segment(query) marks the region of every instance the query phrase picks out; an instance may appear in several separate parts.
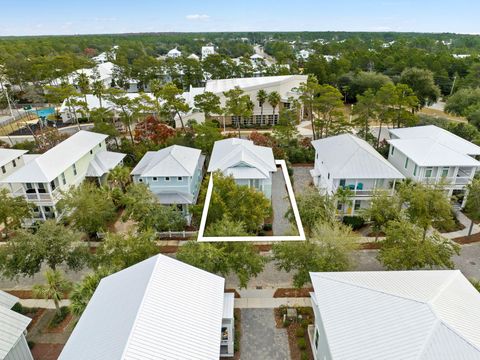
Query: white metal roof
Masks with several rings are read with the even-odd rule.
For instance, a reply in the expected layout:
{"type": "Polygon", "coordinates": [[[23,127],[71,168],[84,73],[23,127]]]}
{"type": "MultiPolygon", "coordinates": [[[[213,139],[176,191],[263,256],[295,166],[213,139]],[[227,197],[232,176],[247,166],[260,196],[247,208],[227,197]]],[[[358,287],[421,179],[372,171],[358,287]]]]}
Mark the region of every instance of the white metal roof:
{"type": "Polygon", "coordinates": [[[94,294],[58,359],[63,360],[89,359],[94,360],[172,360],[176,359],[215,360],[219,359],[224,295],[224,279],[171,258],[163,255],[158,255],[153,257],[103,279],[94,294]]]}
{"type": "Polygon", "coordinates": [[[56,84],[64,82],[65,80],[70,84],[77,84],[78,74],[84,74],[91,79],[89,81],[97,80],[104,81],[112,77],[115,66],[112,62],[103,62],[98,64],[92,68],[87,68],[79,69],[75,71],[68,75],[66,79],[62,78],[55,79],[51,84],[56,84]]]}
{"type": "Polygon", "coordinates": [[[31,319],[14,311],[10,310],[11,306],[19,300],[17,298],[0,291],[0,343],[0,359],[4,359],[10,351],[17,343],[19,339],[23,334],[31,320],[31,319]]]}
{"type": "Polygon", "coordinates": [[[307,82],[307,75],[286,75],[284,76],[270,76],[262,77],[240,78],[223,79],[213,80],[208,80],[205,87],[205,91],[209,91],[215,93],[222,93],[226,91],[230,90],[238,86],[239,87],[244,90],[266,87],[267,86],[274,86],[293,81],[297,82],[297,86],[302,82],[307,82]]]}
{"type": "MultiPolygon", "coordinates": [[[[230,138],[215,142],[208,168],[209,172],[219,170],[226,173],[228,169],[236,167],[248,167],[257,169],[265,178],[269,177],[269,173],[277,171],[272,149],[270,148],[256,145],[250,140],[235,138],[230,138]]],[[[258,178],[257,174],[254,178],[258,178]]]]}
{"type": "Polygon", "coordinates": [[[331,174],[332,178],[343,179],[403,179],[404,177],[396,168],[385,159],[369,144],[365,141],[351,134],[343,134],[313,141],[311,142],[318,155],[316,162],[322,163],[328,170],[331,174]]]}
{"type": "Polygon", "coordinates": [[[114,168],[123,160],[126,154],[114,152],[106,151],[102,151],[97,153],[89,165],[86,176],[93,177],[100,177],[114,168]]]}
{"type": "Polygon", "coordinates": [[[2,181],[6,183],[43,183],[52,181],[92,149],[106,139],[107,135],[81,130],[48,151],[32,160],[2,181]]]}
{"type": "Polygon", "coordinates": [[[10,149],[0,148],[0,166],[3,166],[15,159],[27,153],[27,151],[25,150],[10,149]]]}
{"type": "Polygon", "coordinates": [[[410,139],[415,139],[424,138],[432,140],[441,144],[459,153],[471,155],[480,155],[480,146],[474,144],[442,128],[432,125],[425,125],[427,126],[422,126],[403,128],[390,129],[389,131],[391,138],[410,139]]]}
{"type": "Polygon", "coordinates": [[[449,146],[445,146],[443,143],[427,138],[413,138],[409,139],[405,138],[388,140],[389,144],[397,149],[420,166],[480,166],[480,163],[472,157],[468,155],[453,149],[449,146]]]}
{"type": "Polygon", "coordinates": [[[459,270],[433,271],[346,272],[326,273],[310,273],[315,292],[314,300],[318,306],[332,357],[336,360],[413,359],[423,360],[480,359],[480,295],[459,270]]]}
{"type": "Polygon", "coordinates": [[[233,293],[224,293],[223,313],[223,319],[233,319],[234,317],[234,302],[235,294],[233,293]]]}
{"type": "Polygon", "coordinates": [[[178,145],[174,145],[154,152],[152,151],[147,152],[137,165],[131,172],[132,175],[139,175],[143,177],[178,176],[193,176],[201,158],[201,150],[193,148],[178,145]]]}

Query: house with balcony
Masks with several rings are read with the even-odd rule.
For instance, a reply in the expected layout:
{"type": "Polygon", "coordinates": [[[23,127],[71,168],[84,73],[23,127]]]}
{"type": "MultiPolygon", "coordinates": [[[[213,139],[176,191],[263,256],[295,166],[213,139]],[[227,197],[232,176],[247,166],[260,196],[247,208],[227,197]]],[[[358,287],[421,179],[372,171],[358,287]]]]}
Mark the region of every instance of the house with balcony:
{"type": "Polygon", "coordinates": [[[0,290],[0,359],[5,360],[33,360],[31,352],[25,337],[27,333],[27,327],[32,320],[28,317],[16,312],[11,309],[19,300],[18,298],[0,290]]]}
{"type": "Polygon", "coordinates": [[[449,198],[458,203],[458,206],[463,207],[466,201],[467,189],[480,165],[479,161],[474,158],[480,155],[480,147],[441,128],[431,125],[407,128],[389,129],[390,135],[388,161],[398,169],[404,176],[413,180],[427,184],[442,184],[449,198]]]}
{"type": "Polygon", "coordinates": [[[131,175],[134,183],[140,183],[145,184],[158,199],[161,204],[168,205],[177,205],[189,222],[191,219],[191,215],[189,211],[189,206],[196,204],[203,176],[203,168],[205,160],[205,156],[201,154],[201,150],[183,146],[175,145],[156,151],[148,151],[132,171],[131,175]]]}
{"type": "Polygon", "coordinates": [[[159,359],[208,360],[218,360],[220,356],[234,356],[234,324],[233,319],[234,295],[224,293],[225,279],[164,255],[159,254],[102,279],[61,353],[58,360],[109,360],[132,359],[154,360],[159,359]]]}
{"type": "Polygon", "coordinates": [[[408,359],[427,360],[480,359],[480,294],[459,270],[424,270],[420,271],[317,272],[309,274],[314,291],[310,295],[315,318],[314,324],[308,327],[308,334],[315,360],[337,360],[408,359]]]}
{"type": "MultiPolygon", "coordinates": [[[[261,76],[246,78],[239,78],[208,80],[204,88],[193,88],[196,94],[207,92],[211,92],[219,96],[222,108],[225,106],[226,99],[223,93],[236,88],[241,88],[245,94],[249,96],[253,104],[252,116],[239,118],[231,115],[222,116],[214,114],[211,116],[221,124],[227,126],[232,125],[236,126],[239,121],[241,126],[256,125],[270,126],[278,124],[280,110],[284,108],[290,108],[292,100],[298,99],[300,95],[298,91],[299,86],[307,81],[307,75],[286,75],[284,76],[261,76]],[[267,102],[260,104],[257,100],[257,94],[259,90],[265,90],[267,93],[276,92],[280,93],[280,102],[275,109],[267,102]]],[[[188,103],[193,110],[183,116],[185,124],[188,120],[194,120],[200,123],[204,121],[204,114],[195,109],[194,100],[188,103]]],[[[298,120],[303,119],[303,109],[298,114],[298,120]]],[[[177,127],[181,126],[179,118],[176,122],[177,127]]],[[[185,98],[189,96],[183,94],[185,98]]]]}
{"type": "Polygon", "coordinates": [[[378,191],[385,191],[393,195],[396,182],[405,178],[392,164],[385,159],[367,142],[351,134],[344,134],[312,141],[312,145],[315,150],[315,166],[310,172],[315,186],[324,194],[335,195],[340,188],[349,189],[352,195],[350,202],[346,204],[337,202],[337,211],[341,214],[354,215],[358,210],[369,207],[373,195],[378,191]]]}
{"type": "MultiPolygon", "coordinates": [[[[27,152],[26,150],[8,149],[0,148],[0,181],[4,179],[21,167],[25,164],[25,159],[24,157],[27,152]]],[[[4,188],[8,188],[7,184],[0,183],[0,189],[4,188]]]]}
{"type": "Polygon", "coordinates": [[[2,180],[1,183],[8,185],[13,196],[21,196],[34,205],[34,218],[26,219],[26,224],[39,220],[45,220],[51,218],[58,218],[62,215],[58,211],[56,205],[62,196],[62,192],[68,191],[73,186],[78,186],[87,178],[100,184],[104,183],[109,171],[122,163],[125,154],[108,151],[106,147],[107,135],[85,131],[78,132],[43,154],[37,156],[16,171],[2,180]]]}
{"type": "Polygon", "coordinates": [[[208,168],[208,172],[212,172],[219,171],[226,176],[232,176],[236,183],[240,185],[248,186],[262,192],[268,199],[271,199],[272,189],[272,178],[273,174],[277,169],[272,149],[271,148],[256,145],[250,140],[235,138],[220,140],[215,142],[209,164],[208,168]]]}

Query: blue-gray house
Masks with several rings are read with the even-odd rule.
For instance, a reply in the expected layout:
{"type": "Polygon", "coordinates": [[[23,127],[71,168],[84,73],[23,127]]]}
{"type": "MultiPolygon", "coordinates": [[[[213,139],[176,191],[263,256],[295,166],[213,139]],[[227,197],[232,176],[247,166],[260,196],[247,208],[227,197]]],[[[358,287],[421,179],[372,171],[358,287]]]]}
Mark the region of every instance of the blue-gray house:
{"type": "Polygon", "coordinates": [[[155,194],[161,204],[169,205],[174,204],[180,208],[189,222],[191,219],[188,206],[196,203],[203,175],[203,165],[206,157],[201,154],[201,150],[182,146],[174,145],[157,151],[151,151],[147,152],[131,173],[134,182],[146,184],[151,191],[155,194]]]}

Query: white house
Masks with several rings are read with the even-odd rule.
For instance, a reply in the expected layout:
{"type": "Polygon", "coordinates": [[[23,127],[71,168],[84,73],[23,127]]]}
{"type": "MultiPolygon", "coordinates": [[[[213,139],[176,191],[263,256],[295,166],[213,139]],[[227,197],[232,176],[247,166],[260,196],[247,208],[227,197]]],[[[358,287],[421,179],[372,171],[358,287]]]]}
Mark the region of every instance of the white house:
{"type": "Polygon", "coordinates": [[[226,176],[232,176],[238,185],[245,185],[256,189],[264,193],[267,198],[271,198],[272,186],[272,176],[277,170],[273,153],[271,148],[255,145],[253,141],[235,138],[230,138],[215,142],[208,168],[208,172],[220,171],[226,176]]]}
{"type": "Polygon", "coordinates": [[[184,215],[190,220],[189,206],[196,203],[203,175],[203,168],[205,156],[201,154],[201,150],[177,145],[175,145],[156,151],[148,151],[133,170],[131,171],[132,178],[135,183],[144,183],[155,194],[161,204],[170,205],[174,204],[180,207],[184,215]]]}
{"type": "Polygon", "coordinates": [[[202,46],[201,51],[201,57],[202,61],[206,59],[209,55],[215,54],[215,48],[212,44],[206,46],[202,46]]]}
{"type": "Polygon", "coordinates": [[[348,188],[353,192],[352,204],[337,203],[337,210],[343,214],[354,215],[357,210],[369,207],[372,197],[376,191],[383,190],[393,194],[396,181],[404,179],[403,175],[391,164],[386,160],[367,142],[351,134],[343,134],[313,141],[312,144],[315,149],[315,164],[311,174],[315,186],[328,195],[334,195],[339,188],[348,188]]]}
{"type": "Polygon", "coordinates": [[[313,52],[312,50],[304,49],[303,49],[298,52],[298,56],[296,57],[303,59],[303,60],[307,60],[313,52]]]}
{"type": "Polygon", "coordinates": [[[459,270],[433,270],[429,271],[386,271],[309,273],[314,290],[311,294],[311,299],[315,317],[315,325],[308,328],[315,360],[391,360],[410,359],[425,360],[480,359],[480,294],[462,274],[459,270]]]}
{"type": "Polygon", "coordinates": [[[19,168],[23,166],[25,162],[24,160],[24,156],[27,152],[26,150],[8,149],[0,148],[0,180],[3,180],[19,168]]]}
{"type": "Polygon", "coordinates": [[[52,85],[59,85],[65,83],[73,85],[79,90],[78,85],[78,76],[82,73],[86,75],[89,79],[90,83],[94,81],[98,80],[102,82],[105,88],[110,88],[112,84],[114,70],[116,65],[111,62],[106,61],[98,64],[92,68],[86,68],[77,70],[73,72],[64,78],[59,78],[52,81],[52,85]]]}
{"type": "Polygon", "coordinates": [[[169,50],[166,56],[172,58],[177,58],[181,56],[182,55],[181,51],[180,51],[176,48],[169,50]]]}
{"type": "Polygon", "coordinates": [[[441,128],[432,125],[415,127],[391,129],[389,142],[390,146],[388,160],[401,172],[407,177],[417,181],[429,184],[435,184],[442,183],[449,197],[454,196],[461,206],[465,206],[467,186],[472,180],[480,164],[474,157],[480,155],[480,147],[441,128]]]}
{"type": "Polygon", "coordinates": [[[26,340],[27,327],[31,321],[31,319],[10,309],[17,303],[19,299],[5,292],[0,291],[0,359],[5,360],[33,360],[33,358],[26,340]]]}
{"type": "MultiPolygon", "coordinates": [[[[252,124],[263,125],[273,125],[278,123],[279,115],[279,111],[283,108],[289,108],[291,104],[292,99],[298,99],[299,95],[298,89],[301,84],[307,81],[307,75],[288,75],[284,76],[274,76],[243,78],[208,80],[204,88],[194,88],[196,93],[211,92],[220,97],[221,106],[225,106],[226,99],[223,93],[238,87],[244,91],[250,98],[254,105],[252,117],[246,118],[242,118],[238,119],[234,116],[217,116],[218,121],[228,125],[237,123],[237,121],[244,125],[252,124]],[[264,90],[268,93],[275,91],[279,93],[281,98],[280,103],[274,110],[267,100],[262,107],[256,99],[257,93],[260,89],[264,90]]],[[[184,117],[185,121],[192,119],[202,123],[204,118],[198,116],[199,113],[194,110],[184,117]]],[[[178,119],[177,127],[181,126],[178,119]]],[[[303,114],[298,114],[302,118],[303,114]]]]}
{"type": "Polygon", "coordinates": [[[77,186],[87,178],[100,182],[104,182],[109,171],[121,163],[126,154],[107,151],[105,142],[107,135],[85,131],[79,131],[53,148],[33,159],[4,179],[0,182],[9,185],[13,196],[21,196],[34,205],[34,218],[30,221],[45,220],[49,218],[58,218],[61,214],[57,211],[56,206],[62,195],[62,191],[66,191],[73,186],[77,186]]]}
{"type": "Polygon", "coordinates": [[[233,356],[234,327],[233,320],[233,295],[224,294],[225,279],[163,255],[157,255],[121,271],[102,279],[99,285],[60,355],[59,360],[124,360],[131,359],[154,360],[218,360],[220,356],[233,356]]]}
{"type": "Polygon", "coordinates": [[[191,59],[198,61],[200,60],[200,57],[194,53],[191,54],[186,58],[191,59]]]}

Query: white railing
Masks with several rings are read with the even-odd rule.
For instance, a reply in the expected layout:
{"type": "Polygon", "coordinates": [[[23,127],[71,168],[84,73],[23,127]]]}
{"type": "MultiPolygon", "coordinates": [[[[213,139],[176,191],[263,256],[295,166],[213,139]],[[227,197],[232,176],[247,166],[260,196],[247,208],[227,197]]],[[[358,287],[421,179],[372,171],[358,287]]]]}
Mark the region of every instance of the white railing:
{"type": "Polygon", "coordinates": [[[189,238],[194,238],[198,235],[198,231],[167,231],[165,232],[157,232],[157,236],[161,239],[172,238],[180,238],[184,239],[189,238]]]}
{"type": "Polygon", "coordinates": [[[60,190],[56,189],[51,193],[45,192],[47,193],[27,193],[23,190],[13,192],[13,195],[17,197],[17,196],[21,196],[25,198],[27,200],[39,202],[51,202],[59,199],[61,195],[61,194],[60,190]]]}
{"type": "Polygon", "coordinates": [[[443,183],[449,185],[466,185],[470,183],[471,179],[470,177],[441,177],[437,179],[436,177],[432,177],[428,178],[429,177],[423,177],[422,181],[428,184],[435,184],[439,183],[439,184],[443,183]]]}

